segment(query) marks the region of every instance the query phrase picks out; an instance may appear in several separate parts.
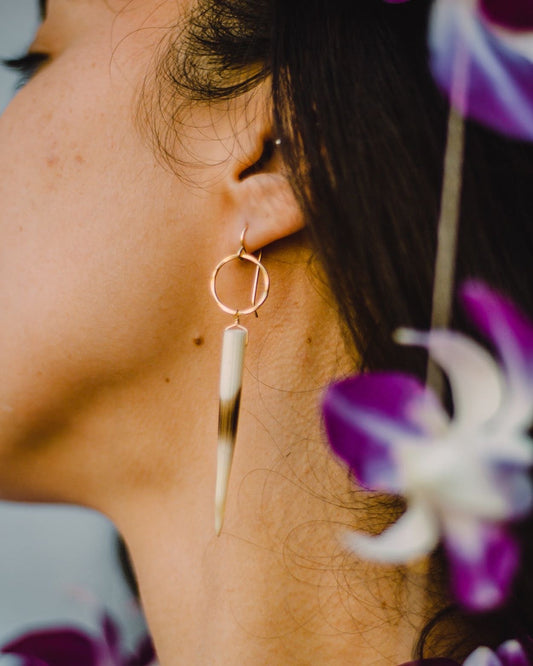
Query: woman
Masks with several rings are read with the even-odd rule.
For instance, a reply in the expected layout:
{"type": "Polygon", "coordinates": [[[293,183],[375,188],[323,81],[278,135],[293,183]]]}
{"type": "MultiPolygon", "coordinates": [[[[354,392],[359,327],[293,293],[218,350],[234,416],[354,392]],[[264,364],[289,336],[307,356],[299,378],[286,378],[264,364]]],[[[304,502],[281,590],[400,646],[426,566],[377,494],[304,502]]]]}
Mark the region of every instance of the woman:
{"type": "MultiPolygon", "coordinates": [[[[428,326],[446,111],[426,72],[425,35],[427,4],[421,0],[394,7],[379,2],[251,1],[49,0],[30,58],[17,64],[34,74],[0,119],[2,228],[2,366],[0,487],[4,498],[77,503],[102,511],[116,523],[130,550],[161,664],[394,664],[408,661],[424,626],[450,603],[441,580],[441,565],[428,559],[409,567],[384,567],[353,558],[338,542],[340,524],[378,533],[400,512],[397,504],[360,494],[325,448],[318,404],[328,381],[360,367],[423,367],[424,358],[396,349],[389,336],[398,325],[428,326]],[[249,337],[237,446],[220,538],[212,531],[221,335],[234,319],[217,308],[207,285],[215,265],[241,249],[261,255],[273,286],[257,317],[243,318],[249,337]]],[[[465,220],[460,247],[459,269],[505,287],[526,308],[533,304],[530,284],[522,276],[529,266],[531,198],[521,185],[531,177],[530,156],[521,170],[502,169],[503,154],[525,151],[473,128],[466,167],[465,220]],[[513,226],[500,221],[512,204],[513,226]]],[[[462,658],[486,639],[487,624],[451,614],[429,638],[426,655],[462,658]]],[[[230,270],[220,288],[223,302],[249,302],[247,276],[230,270]]],[[[510,636],[498,617],[499,634],[489,631],[492,646],[510,636]]]]}

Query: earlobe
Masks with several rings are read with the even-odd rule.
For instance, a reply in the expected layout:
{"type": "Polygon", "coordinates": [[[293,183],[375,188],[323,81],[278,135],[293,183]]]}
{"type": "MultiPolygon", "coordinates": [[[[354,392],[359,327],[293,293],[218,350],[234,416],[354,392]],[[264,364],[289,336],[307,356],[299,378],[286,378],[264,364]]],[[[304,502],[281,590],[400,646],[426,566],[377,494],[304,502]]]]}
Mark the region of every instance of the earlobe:
{"type": "Polygon", "coordinates": [[[253,252],[299,231],[304,227],[304,218],[285,172],[279,151],[275,150],[267,159],[261,159],[241,170],[234,185],[234,197],[240,216],[237,227],[247,225],[246,246],[248,251],[253,252]]]}

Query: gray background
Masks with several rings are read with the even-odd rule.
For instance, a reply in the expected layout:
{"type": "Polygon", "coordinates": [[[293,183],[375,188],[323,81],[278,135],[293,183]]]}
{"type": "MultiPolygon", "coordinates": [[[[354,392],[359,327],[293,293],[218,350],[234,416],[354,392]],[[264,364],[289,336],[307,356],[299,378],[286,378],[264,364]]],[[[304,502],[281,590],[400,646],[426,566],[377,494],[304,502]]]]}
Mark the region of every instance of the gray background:
{"type": "MultiPolygon", "coordinates": [[[[22,55],[31,42],[33,34],[38,24],[37,0],[0,0],[0,54],[1,58],[10,57],[16,57],[22,55]]],[[[16,74],[7,71],[3,66],[0,70],[0,110],[2,110],[9,101],[13,93],[17,78],[16,74]]]]}
{"type": "MultiPolygon", "coordinates": [[[[0,644],[22,632],[44,626],[74,624],[95,630],[104,607],[121,621],[124,633],[129,643],[144,628],[116,563],[114,530],[109,522],[101,516],[88,511],[67,507],[12,505],[0,502],[0,644]]],[[[0,57],[16,57],[22,55],[30,44],[38,22],[37,0],[0,0],[0,57]]],[[[0,66],[0,112],[14,94],[17,75],[0,66]]],[[[0,657],[1,666],[14,663],[12,658],[0,657]]]]}

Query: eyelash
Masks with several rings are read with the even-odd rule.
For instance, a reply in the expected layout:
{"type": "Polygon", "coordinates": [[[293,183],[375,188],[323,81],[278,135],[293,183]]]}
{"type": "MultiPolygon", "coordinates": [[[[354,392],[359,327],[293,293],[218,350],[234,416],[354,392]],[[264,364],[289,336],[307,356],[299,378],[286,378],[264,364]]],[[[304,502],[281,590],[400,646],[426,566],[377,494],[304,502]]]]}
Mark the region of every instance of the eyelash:
{"type": "Polygon", "coordinates": [[[38,71],[41,66],[49,60],[49,55],[41,52],[31,52],[18,58],[10,59],[4,59],[2,62],[5,67],[18,73],[19,77],[16,87],[18,90],[28,83],[38,71]]]}

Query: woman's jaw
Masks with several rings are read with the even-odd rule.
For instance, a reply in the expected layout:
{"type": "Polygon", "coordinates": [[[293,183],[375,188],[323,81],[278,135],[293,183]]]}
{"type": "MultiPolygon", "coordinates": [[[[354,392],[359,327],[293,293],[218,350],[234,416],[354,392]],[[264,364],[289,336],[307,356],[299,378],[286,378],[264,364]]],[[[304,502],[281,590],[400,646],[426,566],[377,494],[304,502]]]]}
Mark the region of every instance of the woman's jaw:
{"type": "MultiPolygon", "coordinates": [[[[230,114],[199,107],[188,112],[186,130],[177,129],[179,173],[174,173],[150,144],[148,127],[140,127],[140,109],[150,94],[156,96],[155,61],[189,3],[126,2],[49,0],[47,18],[30,50],[49,54],[48,62],[16,97],[0,120],[0,137],[3,160],[0,166],[1,234],[0,305],[4,319],[0,337],[0,456],[5,462],[0,473],[0,491],[6,496],[57,499],[94,503],[93,487],[85,489],[83,479],[96,464],[95,473],[122,440],[142,442],[150,424],[149,403],[161,401],[171,392],[190,394],[188,383],[201,350],[195,342],[201,336],[214,357],[210,332],[222,325],[207,288],[210,272],[223,255],[235,251],[243,225],[248,224],[247,241],[256,246],[287,233],[263,200],[287,196],[288,187],[275,170],[242,180],[241,175],[259,157],[271,130],[260,96],[236,104],[230,114]],[[262,222],[267,218],[278,225],[272,234],[262,222]],[[46,475],[40,463],[47,458],[46,475]],[[54,475],[52,461],[61,469],[54,475]]],[[[206,370],[199,363],[197,384],[205,381],[206,370]]]]}

